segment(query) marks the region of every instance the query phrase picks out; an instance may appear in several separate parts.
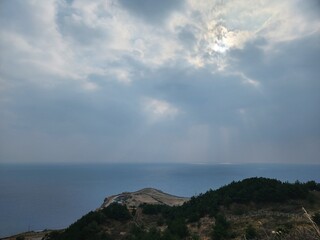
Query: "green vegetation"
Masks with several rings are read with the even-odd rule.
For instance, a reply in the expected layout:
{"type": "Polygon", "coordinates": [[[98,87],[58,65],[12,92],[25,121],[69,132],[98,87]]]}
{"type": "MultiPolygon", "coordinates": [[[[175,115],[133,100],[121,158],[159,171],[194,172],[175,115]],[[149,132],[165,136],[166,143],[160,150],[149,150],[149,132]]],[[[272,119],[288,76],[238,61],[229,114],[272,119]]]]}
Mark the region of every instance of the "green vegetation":
{"type": "Polygon", "coordinates": [[[293,184],[287,183],[283,183],[280,181],[272,179],[260,178],[252,178],[241,181],[232,183],[217,190],[210,190],[204,194],[194,197],[182,206],[173,210],[175,210],[177,215],[181,215],[188,219],[191,222],[196,221],[201,217],[206,216],[204,215],[214,216],[218,214],[220,206],[225,206],[227,207],[235,203],[243,204],[254,203],[282,203],[289,200],[307,199],[310,195],[310,191],[316,190],[320,189],[320,185],[312,181],[312,182],[303,183],[297,182],[293,184]]]}
{"type": "Polygon", "coordinates": [[[216,216],[216,220],[215,224],[213,228],[213,234],[212,232],[213,239],[217,240],[230,239],[231,235],[230,230],[230,224],[223,215],[220,214],[216,216]]]}
{"type": "Polygon", "coordinates": [[[131,215],[128,210],[126,206],[121,205],[121,204],[114,203],[105,208],[100,212],[107,217],[105,218],[121,221],[129,220],[131,217],[131,215]]]}
{"type": "Polygon", "coordinates": [[[169,214],[171,210],[171,207],[166,205],[160,204],[144,204],[140,205],[140,207],[141,209],[142,207],[142,211],[144,214],[151,215],[163,214],[165,215],[169,214]]]}
{"type": "Polygon", "coordinates": [[[182,218],[177,218],[173,220],[168,222],[168,229],[171,235],[176,236],[181,239],[182,237],[182,239],[187,236],[189,235],[187,227],[184,219],[182,218]]]}
{"type": "MultiPolygon", "coordinates": [[[[242,206],[248,206],[251,204],[279,204],[294,200],[305,200],[311,204],[308,200],[314,197],[311,191],[320,191],[320,184],[313,181],[305,183],[296,182],[292,184],[272,179],[260,178],[252,178],[241,181],[232,183],[217,190],[210,190],[203,194],[192,198],[180,207],[170,207],[166,205],[158,205],[142,204],[130,214],[126,206],[115,203],[101,210],[88,213],[64,231],[62,232],[53,232],[48,238],[52,240],[98,240],[119,239],[134,240],[139,239],[146,240],[151,239],[156,240],[187,239],[198,239],[197,233],[189,231],[188,224],[198,223],[198,228],[200,227],[199,220],[206,216],[214,220],[214,224],[211,223],[211,238],[217,240],[230,239],[236,237],[231,225],[227,220],[222,209],[231,209],[230,212],[234,212],[238,217],[245,213],[247,209],[242,206]],[[125,229],[122,235],[119,230],[116,236],[112,235],[112,229],[125,229]],[[148,220],[141,220],[136,222],[137,216],[143,216],[148,220]],[[154,222],[152,224],[148,222],[150,219],[154,222]],[[120,222],[116,226],[115,222],[120,222]],[[149,225],[146,228],[144,224],[149,225]],[[232,206],[237,208],[232,209],[232,206]]],[[[258,234],[256,229],[248,223],[242,229],[242,234],[248,239],[256,239],[258,234]]],[[[313,216],[313,221],[319,224],[320,220],[320,214],[318,213],[313,216]]]]}
{"type": "Polygon", "coordinates": [[[131,230],[129,235],[126,240],[161,240],[165,238],[161,237],[161,233],[157,230],[158,229],[152,228],[148,231],[144,231],[143,229],[136,226],[134,226],[131,230]]]}
{"type": "Polygon", "coordinates": [[[168,227],[163,233],[158,230],[154,227],[148,230],[135,226],[131,229],[130,233],[126,239],[127,240],[173,240],[184,239],[188,234],[186,225],[182,222],[175,222],[168,226],[168,227]]]}
{"type": "Polygon", "coordinates": [[[70,240],[74,239],[81,240],[107,240],[112,239],[107,234],[103,232],[103,224],[107,223],[111,220],[121,221],[123,222],[132,218],[126,206],[121,205],[116,203],[114,203],[106,208],[100,211],[92,211],[87,214],[71,225],[65,231],[61,233],[57,232],[52,232],[48,239],[65,240],[70,240]]]}

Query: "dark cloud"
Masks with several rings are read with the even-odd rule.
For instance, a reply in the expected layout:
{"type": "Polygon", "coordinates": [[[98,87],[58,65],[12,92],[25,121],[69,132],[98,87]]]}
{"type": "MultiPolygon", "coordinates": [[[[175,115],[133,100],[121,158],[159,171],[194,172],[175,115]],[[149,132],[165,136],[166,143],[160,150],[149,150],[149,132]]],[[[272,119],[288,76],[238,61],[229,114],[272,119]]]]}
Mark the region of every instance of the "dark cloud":
{"type": "Polygon", "coordinates": [[[194,34],[195,29],[191,26],[185,26],[179,29],[178,30],[179,34],[178,35],[179,39],[185,46],[189,48],[193,47],[196,43],[197,40],[194,34]]]}
{"type": "MultiPolygon", "coordinates": [[[[318,35],[314,35],[307,38],[278,44],[276,53],[266,51],[261,47],[266,47],[264,39],[249,43],[243,49],[232,52],[230,57],[234,60],[229,67],[230,74],[220,73],[212,74],[210,67],[195,70],[173,67],[159,69],[151,75],[152,82],[147,81],[142,83],[146,92],[161,99],[171,102],[185,113],[184,118],[180,119],[179,123],[185,131],[193,125],[207,125],[212,133],[211,140],[212,146],[222,146],[223,137],[217,133],[222,129],[230,130],[228,151],[234,152],[227,155],[235,161],[289,161],[298,162],[302,159],[304,148],[308,148],[307,161],[317,162],[319,152],[318,147],[320,132],[320,113],[319,109],[320,97],[319,93],[320,87],[317,75],[320,67],[318,35]],[[231,74],[236,71],[242,71],[246,76],[259,82],[258,86],[248,84],[238,75],[231,74]]],[[[216,160],[219,154],[211,152],[211,158],[216,160]]]]}
{"type": "Polygon", "coordinates": [[[7,97],[10,101],[1,103],[1,122],[0,127],[2,134],[0,139],[1,151],[1,159],[11,160],[24,158],[24,161],[38,161],[40,158],[48,161],[61,161],[53,158],[57,157],[62,158],[68,161],[82,161],[89,160],[87,156],[94,156],[93,162],[102,160],[102,156],[111,160],[116,145],[116,149],[120,150],[121,142],[129,136],[136,133],[136,128],[140,128],[142,116],[137,107],[139,103],[135,97],[124,88],[118,86],[111,82],[105,86],[104,91],[93,95],[74,86],[63,85],[54,89],[40,89],[35,86],[24,86],[20,89],[9,92],[7,97]],[[15,96],[13,99],[11,95],[15,96]]]}
{"type": "MultiPolygon", "coordinates": [[[[233,52],[233,58],[242,60],[234,62],[234,67],[238,69],[242,69],[248,77],[258,80],[261,84],[261,91],[264,101],[259,104],[252,114],[255,119],[255,127],[251,130],[253,140],[272,142],[280,145],[290,142],[294,142],[298,145],[306,141],[312,141],[320,136],[320,113],[319,109],[320,97],[319,93],[320,85],[317,75],[320,68],[320,46],[318,41],[319,35],[315,35],[299,40],[278,44],[276,53],[266,52],[252,43],[242,50],[233,52]]],[[[316,155],[312,156],[315,160],[316,155]]]]}
{"type": "Polygon", "coordinates": [[[46,133],[59,135],[70,134],[107,135],[122,135],[134,128],[138,123],[139,113],[134,108],[139,104],[132,94],[127,91],[127,89],[110,82],[110,84],[106,84],[103,92],[93,94],[82,90],[74,86],[63,85],[54,89],[40,89],[37,87],[31,87],[25,86],[10,93],[15,95],[14,98],[7,96],[10,101],[1,105],[6,111],[12,113],[3,116],[4,121],[14,129],[23,129],[30,132],[39,130],[46,133]],[[75,90],[65,90],[72,87],[75,90]],[[125,102],[122,98],[126,98],[125,102]]]}
{"type": "Polygon", "coordinates": [[[78,22],[73,20],[72,16],[64,15],[66,16],[61,16],[61,18],[59,18],[58,25],[60,33],[65,37],[70,38],[74,41],[74,42],[79,43],[84,45],[93,44],[97,41],[102,40],[107,41],[109,38],[108,34],[94,27],[88,25],[83,22],[78,22]]]}
{"type": "MultiPolygon", "coordinates": [[[[25,1],[17,1],[13,4],[11,0],[5,0],[0,2],[0,24],[2,29],[10,29],[10,31],[18,32],[18,33],[23,35],[28,39],[32,38],[37,37],[45,30],[43,27],[43,20],[41,15],[33,14],[34,7],[35,9],[38,6],[34,3],[31,4],[25,1]]],[[[50,15],[46,17],[51,17],[50,15]]]]}
{"type": "Polygon", "coordinates": [[[306,17],[313,20],[318,19],[319,21],[320,17],[320,1],[318,0],[312,0],[308,1],[299,1],[295,4],[297,5],[296,7],[300,10],[298,11],[303,11],[306,13],[306,17]]]}
{"type": "Polygon", "coordinates": [[[136,16],[141,18],[148,22],[160,22],[165,21],[167,17],[170,13],[172,11],[182,7],[183,5],[183,1],[181,0],[174,0],[176,1],[168,0],[159,1],[141,0],[119,0],[120,4],[124,6],[127,9],[136,15],[136,16]]]}
{"type": "Polygon", "coordinates": [[[143,83],[148,92],[151,92],[153,96],[169,101],[183,110],[190,120],[193,119],[194,123],[203,123],[213,125],[223,125],[221,126],[235,125],[239,123],[239,115],[238,111],[244,108],[250,108],[255,106],[261,102],[261,96],[258,90],[252,86],[245,85],[240,76],[227,76],[217,73],[213,75],[210,68],[205,68],[194,70],[172,67],[161,69],[152,76],[153,81],[150,85],[148,83],[143,83]]]}
{"type": "MultiPolygon", "coordinates": [[[[65,38],[69,38],[75,42],[86,45],[95,44],[95,42],[100,40],[107,41],[109,38],[108,33],[94,24],[90,24],[83,20],[83,16],[77,10],[73,9],[72,5],[73,1],[67,1],[67,5],[63,4],[57,5],[58,9],[56,19],[57,26],[59,31],[65,38]]],[[[104,17],[112,18],[106,12],[103,16],[104,17]]]]}

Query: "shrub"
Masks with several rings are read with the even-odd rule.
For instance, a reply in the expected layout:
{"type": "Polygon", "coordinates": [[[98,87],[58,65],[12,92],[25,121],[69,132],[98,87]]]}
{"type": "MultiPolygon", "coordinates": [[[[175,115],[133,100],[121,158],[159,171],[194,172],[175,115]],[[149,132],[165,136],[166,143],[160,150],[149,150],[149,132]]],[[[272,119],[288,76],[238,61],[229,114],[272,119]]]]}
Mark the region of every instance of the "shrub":
{"type": "Polygon", "coordinates": [[[257,233],[255,228],[251,225],[248,225],[245,230],[245,235],[247,240],[248,238],[248,240],[255,239],[257,237],[257,233]]]}
{"type": "Polygon", "coordinates": [[[181,219],[176,219],[168,223],[168,228],[170,232],[174,235],[179,236],[177,237],[183,238],[187,236],[188,236],[188,229],[187,227],[184,219],[180,218],[181,219]]]}
{"type": "Polygon", "coordinates": [[[312,220],[318,225],[320,225],[320,213],[318,213],[320,212],[316,213],[312,216],[312,220]]]}
{"type": "Polygon", "coordinates": [[[225,217],[222,215],[217,215],[216,218],[215,224],[213,228],[213,234],[212,232],[213,239],[218,240],[229,239],[230,237],[230,225],[227,221],[225,217]]]}
{"type": "Polygon", "coordinates": [[[126,206],[116,203],[114,203],[108,206],[108,207],[103,209],[102,212],[107,218],[122,221],[129,220],[131,217],[130,213],[126,206]]]}

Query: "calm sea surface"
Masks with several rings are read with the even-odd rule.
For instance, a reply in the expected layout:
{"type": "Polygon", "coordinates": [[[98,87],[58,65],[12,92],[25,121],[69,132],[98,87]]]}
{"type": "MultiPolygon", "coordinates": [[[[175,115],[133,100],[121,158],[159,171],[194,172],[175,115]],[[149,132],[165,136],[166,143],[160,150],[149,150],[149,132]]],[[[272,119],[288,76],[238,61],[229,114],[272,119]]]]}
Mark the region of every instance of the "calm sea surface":
{"type": "Polygon", "coordinates": [[[64,228],[89,211],[93,210],[100,206],[106,196],[127,191],[135,191],[147,187],[153,187],[175,195],[190,196],[203,193],[209,189],[216,189],[232,181],[256,176],[274,178],[284,181],[293,182],[297,180],[302,181],[314,180],[320,183],[320,165],[293,165],[271,164],[213,165],[175,164],[125,164],[61,165],[26,165],[0,164],[0,237],[2,237],[20,232],[31,230],[55,229],[64,228]]]}

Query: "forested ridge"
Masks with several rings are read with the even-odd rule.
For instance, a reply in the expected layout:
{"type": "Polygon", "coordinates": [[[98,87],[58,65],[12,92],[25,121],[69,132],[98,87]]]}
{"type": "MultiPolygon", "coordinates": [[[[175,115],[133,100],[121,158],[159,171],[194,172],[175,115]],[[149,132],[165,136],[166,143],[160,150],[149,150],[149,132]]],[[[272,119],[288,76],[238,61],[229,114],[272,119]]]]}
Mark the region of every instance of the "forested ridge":
{"type": "MultiPolygon", "coordinates": [[[[200,239],[201,234],[191,229],[196,225],[200,228],[202,219],[212,219],[212,224],[207,224],[210,228],[210,233],[206,234],[212,239],[227,239],[238,238],[239,229],[233,230],[225,215],[231,213],[235,215],[242,215],[249,211],[247,206],[275,206],[283,206],[280,204],[289,203],[296,209],[300,203],[312,205],[317,204],[317,195],[320,191],[320,184],[314,181],[310,181],[305,183],[297,182],[293,183],[283,182],[274,179],[260,178],[255,177],[231,183],[216,190],[210,190],[205,193],[193,197],[187,202],[181,206],[172,207],[165,205],[158,205],[142,204],[136,209],[128,209],[127,206],[115,203],[103,209],[91,212],[84,216],[65,230],[52,232],[47,238],[53,240],[92,240],[125,239],[131,240],[140,239],[151,239],[155,240],[168,239],[200,239]]],[[[251,224],[247,224],[243,231],[247,239],[258,239],[259,233],[251,224]]],[[[316,221],[320,213],[316,213],[313,217],[316,221]]],[[[292,223],[292,227],[285,227],[287,232],[294,227],[292,223]]]]}

